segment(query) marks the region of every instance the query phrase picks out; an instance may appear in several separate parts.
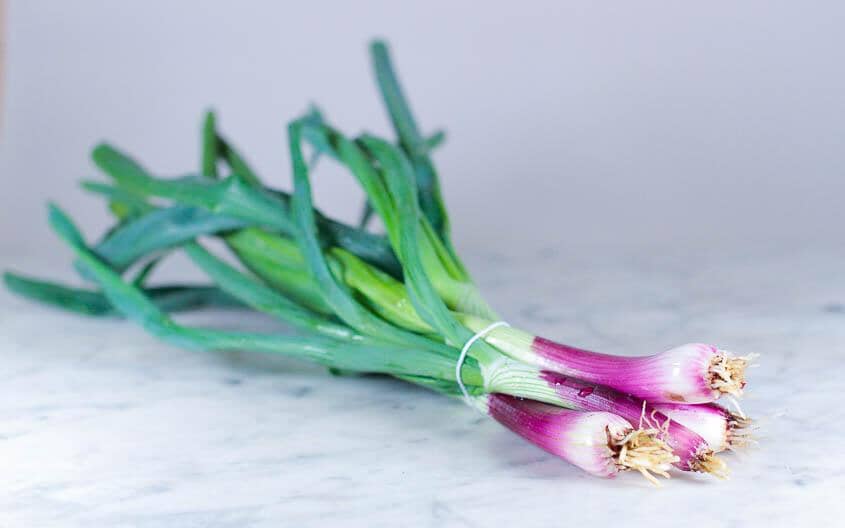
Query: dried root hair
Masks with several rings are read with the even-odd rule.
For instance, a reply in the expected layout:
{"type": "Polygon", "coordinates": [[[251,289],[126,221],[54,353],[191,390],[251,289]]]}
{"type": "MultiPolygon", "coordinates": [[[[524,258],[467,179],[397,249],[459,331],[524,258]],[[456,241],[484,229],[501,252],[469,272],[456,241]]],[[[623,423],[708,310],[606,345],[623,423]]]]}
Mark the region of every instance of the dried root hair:
{"type": "Polygon", "coordinates": [[[711,388],[721,393],[728,394],[736,397],[741,396],[746,383],[745,376],[746,367],[757,357],[753,354],[742,356],[734,356],[728,352],[720,350],[718,354],[712,359],[708,369],[708,381],[711,388]]]}
{"type": "Polygon", "coordinates": [[[729,479],[729,469],[726,463],[715,455],[712,449],[707,448],[698,452],[693,460],[689,465],[690,470],[710,474],[722,480],[729,479]]]}
{"type": "Polygon", "coordinates": [[[726,410],[727,429],[726,434],[726,448],[733,451],[739,448],[745,448],[757,443],[753,434],[756,427],[751,418],[726,410]]]}
{"type": "Polygon", "coordinates": [[[657,429],[632,429],[621,435],[613,435],[608,428],[608,445],[613,453],[613,459],[620,471],[634,470],[639,472],[650,482],[657,487],[661,485],[655,475],[670,478],[668,471],[679,459],[665,441],[660,439],[661,431],[657,429]]]}

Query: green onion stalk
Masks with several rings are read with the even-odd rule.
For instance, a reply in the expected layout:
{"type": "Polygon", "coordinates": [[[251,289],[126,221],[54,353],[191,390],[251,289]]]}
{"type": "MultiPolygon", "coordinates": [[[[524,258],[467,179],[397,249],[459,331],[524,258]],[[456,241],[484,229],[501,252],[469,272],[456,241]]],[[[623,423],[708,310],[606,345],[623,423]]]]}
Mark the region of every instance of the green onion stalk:
{"type": "MultiPolygon", "coordinates": [[[[290,223],[282,212],[289,204],[290,196],[260,187],[260,179],[231,145],[217,133],[213,113],[205,119],[202,166],[205,176],[217,177],[217,159],[227,163],[233,174],[224,181],[212,183],[194,178],[166,182],[145,177],[139,166],[104,145],[94,152],[95,160],[123,189],[211,209],[217,223],[219,212],[259,223],[261,227],[225,237],[246,267],[275,287],[317,309],[327,309],[302,268],[301,256],[281,267],[277,258],[268,259],[264,249],[277,249],[275,257],[291,259],[290,249],[281,246],[295,244],[290,223]]],[[[611,387],[656,402],[694,404],[712,402],[724,394],[739,397],[746,385],[745,371],[750,359],[707,344],[692,343],[649,356],[622,357],[598,353],[555,342],[514,327],[499,327],[484,336],[484,340],[509,357],[540,368],[611,387]]],[[[389,278],[403,279],[391,250],[399,245],[401,215],[388,187],[377,149],[366,136],[350,139],[326,124],[318,110],[313,110],[297,124],[298,133],[317,154],[335,159],[348,168],[368,195],[366,217],[376,212],[387,229],[387,237],[362,240],[366,235],[316,215],[323,247],[331,247],[328,266],[354,284],[350,284],[381,317],[414,332],[438,332],[416,312],[405,283],[390,283],[389,278]]],[[[450,242],[448,215],[441,196],[438,178],[429,155],[433,141],[422,138],[397,80],[385,45],[376,42],[372,47],[373,64],[382,94],[399,139],[398,149],[404,154],[404,165],[394,170],[404,170],[415,184],[419,206],[418,239],[421,265],[435,291],[464,327],[477,333],[498,319],[479,292],[450,242]]]]}
{"type": "MultiPolygon", "coordinates": [[[[58,207],[50,206],[50,223],[54,230],[74,251],[79,269],[100,287],[100,293],[74,289],[6,273],[7,285],[14,291],[72,310],[92,315],[104,315],[116,312],[136,322],[153,335],[174,345],[197,350],[248,350],[290,356],[313,361],[339,371],[389,374],[449,395],[457,394],[453,377],[458,351],[429,340],[425,343],[417,337],[408,337],[405,345],[393,336],[381,339],[358,333],[319,314],[302,308],[233,268],[194,242],[184,245],[185,252],[225,290],[235,291],[231,297],[211,287],[152,288],[144,290],[135,282],[126,281],[88,246],[72,221],[58,207]],[[168,307],[174,310],[198,306],[202,296],[213,305],[236,306],[238,302],[261,307],[262,311],[275,315],[303,331],[303,335],[276,335],[187,327],[174,322],[164,310],[168,307]],[[173,290],[181,294],[192,293],[194,297],[179,304],[169,299],[173,290]]],[[[654,429],[635,429],[625,420],[610,413],[569,413],[556,406],[530,403],[532,397],[543,397],[544,385],[535,388],[536,373],[516,368],[483,369],[478,361],[469,358],[461,364],[460,378],[469,391],[472,404],[535,444],[597,476],[612,477],[622,471],[636,470],[656,484],[655,475],[667,476],[666,471],[675,458],[654,429]],[[538,424],[546,424],[547,434],[537,436],[538,424]],[[546,414],[537,414],[538,409],[549,410],[546,414]],[[595,438],[603,439],[601,444],[595,444],[595,438]]]]}

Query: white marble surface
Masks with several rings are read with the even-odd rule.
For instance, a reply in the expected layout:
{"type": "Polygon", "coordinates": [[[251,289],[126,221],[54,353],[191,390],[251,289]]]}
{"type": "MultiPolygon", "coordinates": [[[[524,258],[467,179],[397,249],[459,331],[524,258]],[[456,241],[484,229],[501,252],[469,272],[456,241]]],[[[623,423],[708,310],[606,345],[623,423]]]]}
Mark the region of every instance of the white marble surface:
{"type": "MultiPolygon", "coordinates": [[[[213,354],[185,351],[160,344],[129,323],[65,314],[0,293],[0,525],[4,527],[99,526],[119,527],[400,526],[611,526],[784,526],[802,520],[806,525],[833,526],[842,521],[845,486],[843,368],[845,360],[845,252],[778,250],[754,254],[601,258],[589,253],[574,258],[548,249],[534,259],[479,255],[470,260],[487,295],[510,321],[569,342],[617,353],[647,353],[689,341],[708,341],[736,351],[761,353],[760,367],[753,371],[744,408],[761,422],[760,446],[742,456],[728,456],[734,475],[729,482],[679,474],[657,491],[635,474],[608,481],[590,477],[530,445],[460,404],[386,378],[335,378],[308,364],[242,353],[213,354]]],[[[257,316],[245,321],[229,314],[205,312],[185,319],[197,323],[221,322],[267,328],[271,322],[257,316]]],[[[70,277],[66,266],[7,256],[4,266],[70,277]]]]}

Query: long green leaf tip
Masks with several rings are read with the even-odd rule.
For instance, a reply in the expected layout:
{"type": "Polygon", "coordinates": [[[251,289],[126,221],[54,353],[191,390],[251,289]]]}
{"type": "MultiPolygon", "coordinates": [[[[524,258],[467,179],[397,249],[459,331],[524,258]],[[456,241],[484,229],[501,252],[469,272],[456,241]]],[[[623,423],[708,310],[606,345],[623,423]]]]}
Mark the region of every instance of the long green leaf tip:
{"type": "Polygon", "coordinates": [[[203,129],[201,173],[205,176],[217,179],[219,175],[217,162],[221,159],[228,165],[234,176],[252,187],[261,187],[261,181],[255,172],[235,148],[218,133],[216,126],[217,122],[216,115],[213,111],[208,111],[203,124],[203,129]]]}
{"type": "Polygon", "coordinates": [[[136,288],[122,282],[119,276],[106,265],[88,249],[81,234],[66,214],[54,204],[50,204],[48,216],[50,225],[57,235],[73,249],[84,268],[89,271],[100,284],[112,305],[129,318],[139,321],[145,326],[159,324],[165,317],[155,304],[146,297],[136,288]],[[106,277],[106,281],[102,281],[101,277],[106,277]]]}
{"type": "Polygon", "coordinates": [[[107,143],[99,143],[92,151],[91,156],[96,166],[106,173],[111,175],[116,174],[127,175],[127,177],[134,176],[138,178],[143,178],[147,176],[147,171],[138,163],[128,156],[122,153],[107,143]]]}
{"type": "Polygon", "coordinates": [[[48,220],[50,225],[55,232],[71,246],[76,247],[85,246],[85,242],[78,228],[74,225],[66,214],[54,203],[50,202],[48,205],[48,220]]]}
{"type": "Polygon", "coordinates": [[[202,129],[201,164],[201,173],[205,176],[215,179],[218,177],[217,161],[218,157],[218,140],[216,132],[216,117],[214,111],[210,110],[205,113],[202,129]]]}
{"type": "Polygon", "coordinates": [[[6,271],[3,276],[4,282],[9,290],[23,297],[42,302],[59,308],[78,313],[97,316],[113,314],[114,310],[108,300],[98,292],[73,288],[55,283],[38,280],[6,271]]]}
{"type": "Polygon", "coordinates": [[[395,72],[386,43],[377,39],[371,43],[370,50],[377,81],[385,105],[398,136],[400,144],[413,164],[421,209],[447,245],[451,248],[448,213],[443,200],[439,182],[434,168],[428,156],[429,148],[427,142],[420,132],[411,110],[395,72]]]}
{"type": "MultiPolygon", "coordinates": [[[[99,291],[68,286],[54,282],[41,280],[6,271],[3,276],[4,282],[8,289],[19,296],[33,300],[67,311],[89,316],[121,316],[103,293],[99,291]]],[[[167,285],[143,289],[144,293],[153,301],[160,310],[168,313],[192,310],[205,307],[214,308],[243,308],[244,304],[214,286],[167,285]]]]}

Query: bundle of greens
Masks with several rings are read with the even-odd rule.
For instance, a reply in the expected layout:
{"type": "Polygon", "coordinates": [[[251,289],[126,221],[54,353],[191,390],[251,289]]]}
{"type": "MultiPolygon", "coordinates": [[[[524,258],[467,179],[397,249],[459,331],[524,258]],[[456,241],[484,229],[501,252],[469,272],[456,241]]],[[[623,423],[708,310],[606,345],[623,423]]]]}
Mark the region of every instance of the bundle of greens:
{"type": "Polygon", "coordinates": [[[367,134],[351,138],[329,125],[316,108],[287,125],[294,186],[292,194],[267,187],[231,143],[219,134],[212,112],[203,121],[200,172],[170,179],[155,177],[129,157],[106,143],[95,147],[92,158],[111,183],[84,182],[84,188],[105,198],[117,221],[98,242],[89,245],[65,213],[50,205],[50,225],[75,254],[77,271],[93,287],[81,289],[6,273],[6,286],[21,295],[81,314],[125,316],[161,339],[182,347],[203,350],[247,350],[300,357],[322,364],[333,371],[386,374],[465,401],[533,443],[595,475],[612,476],[624,470],[637,470],[652,482],[672,468],[726,476],[726,465],[715,453],[747,444],[749,420],[712,403],[723,394],[739,397],[745,385],[744,370],[748,360],[708,345],[690,344],[647,357],[618,357],[574,348],[504,325],[484,300],[451,242],[449,219],[430,154],[444,135],[422,136],[399,85],[383,42],[370,46],[377,82],[399,141],[394,142],[367,134]],[[367,194],[366,208],[359,227],[339,222],[317,210],[312,202],[311,173],[319,158],[329,158],[347,168],[367,194]],[[267,334],[183,326],[175,322],[170,314],[206,306],[260,311],[284,321],[294,332],[267,334]],[[149,274],[165,256],[181,250],[209,280],[206,285],[148,285],[149,274]],[[234,265],[207,249],[208,238],[220,239],[239,265],[234,265]],[[385,234],[374,233],[365,227],[373,214],[381,219],[385,234]]]}

